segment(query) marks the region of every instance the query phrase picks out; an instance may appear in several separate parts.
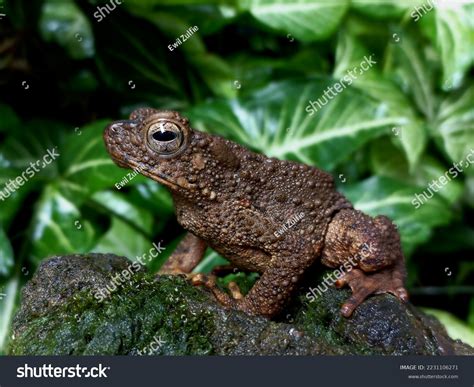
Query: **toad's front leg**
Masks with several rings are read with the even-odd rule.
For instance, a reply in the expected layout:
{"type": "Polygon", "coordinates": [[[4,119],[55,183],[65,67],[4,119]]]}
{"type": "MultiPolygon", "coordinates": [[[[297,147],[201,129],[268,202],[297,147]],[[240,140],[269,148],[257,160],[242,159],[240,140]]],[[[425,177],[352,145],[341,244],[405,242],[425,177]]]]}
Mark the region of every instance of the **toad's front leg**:
{"type": "Polygon", "coordinates": [[[188,232],[178,245],[176,249],[160,269],[159,274],[184,274],[191,273],[193,270],[201,260],[204,255],[207,245],[203,240],[188,232]]]}
{"type": "Polygon", "coordinates": [[[254,285],[247,295],[243,298],[235,283],[228,284],[233,297],[230,296],[218,288],[215,282],[215,277],[204,275],[196,275],[193,279],[193,283],[199,285],[203,285],[210,289],[221,304],[227,307],[241,310],[252,315],[260,315],[272,318],[280,313],[294,291],[301,277],[306,270],[314,261],[315,257],[310,254],[303,254],[295,255],[295,249],[288,251],[281,250],[273,256],[269,265],[261,277],[254,285]]]}

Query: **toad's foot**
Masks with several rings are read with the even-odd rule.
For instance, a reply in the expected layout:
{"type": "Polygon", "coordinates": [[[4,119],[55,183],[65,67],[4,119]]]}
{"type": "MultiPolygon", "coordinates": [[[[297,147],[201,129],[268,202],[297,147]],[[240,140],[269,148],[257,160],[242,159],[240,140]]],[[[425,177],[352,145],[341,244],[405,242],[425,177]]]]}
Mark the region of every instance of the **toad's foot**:
{"type": "Polygon", "coordinates": [[[404,274],[395,268],[391,267],[378,272],[372,273],[366,273],[359,269],[353,269],[345,274],[335,283],[336,287],[340,288],[347,285],[351,288],[353,294],[344,304],[341,309],[341,314],[345,317],[350,317],[353,312],[369,295],[373,294],[390,293],[394,295],[404,302],[408,301],[408,294],[404,286],[404,274]]]}
{"type": "Polygon", "coordinates": [[[219,302],[226,307],[236,309],[245,310],[242,304],[244,297],[241,292],[237,284],[233,281],[228,284],[228,288],[232,296],[231,297],[226,293],[218,288],[216,282],[216,276],[211,274],[211,275],[200,274],[193,274],[189,275],[192,284],[196,286],[202,285],[209,289],[214,295],[219,302]]]}

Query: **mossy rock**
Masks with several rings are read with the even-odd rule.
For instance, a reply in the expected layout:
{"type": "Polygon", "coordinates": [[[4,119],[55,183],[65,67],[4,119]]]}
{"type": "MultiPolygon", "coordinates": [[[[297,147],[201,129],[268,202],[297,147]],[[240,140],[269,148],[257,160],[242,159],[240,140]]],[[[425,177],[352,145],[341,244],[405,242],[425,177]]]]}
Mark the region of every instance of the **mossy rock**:
{"type": "Polygon", "coordinates": [[[130,355],[149,354],[172,355],[271,355],[388,354],[409,355],[474,354],[474,349],[463,343],[451,340],[441,325],[433,318],[425,315],[409,304],[403,304],[390,295],[381,295],[369,298],[349,319],[340,316],[339,308],[350,292],[331,288],[316,302],[308,302],[303,292],[280,318],[274,321],[221,307],[207,290],[194,287],[182,276],[152,276],[142,271],[134,272],[121,286],[111,289],[111,278],[130,267],[130,260],[112,255],[90,254],[55,257],[43,262],[35,275],[23,290],[21,307],[14,321],[14,333],[10,348],[11,355],[130,355]],[[99,291],[107,287],[113,291],[104,299],[98,297],[99,291]]]}

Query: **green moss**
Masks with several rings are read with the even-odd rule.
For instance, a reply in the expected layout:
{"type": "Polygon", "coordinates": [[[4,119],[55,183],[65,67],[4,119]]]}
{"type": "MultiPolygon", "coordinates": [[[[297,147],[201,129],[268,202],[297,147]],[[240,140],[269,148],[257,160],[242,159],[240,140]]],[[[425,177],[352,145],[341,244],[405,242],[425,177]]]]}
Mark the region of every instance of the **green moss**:
{"type": "Polygon", "coordinates": [[[312,302],[307,299],[305,295],[300,295],[299,299],[300,305],[296,314],[295,321],[295,325],[301,329],[317,341],[325,342],[337,352],[343,354],[371,354],[373,351],[364,346],[349,340],[341,334],[343,327],[348,321],[340,315],[339,308],[350,295],[350,292],[346,290],[336,290],[330,288],[323,296],[312,302]]]}
{"type": "Polygon", "coordinates": [[[14,338],[11,349],[11,354],[135,354],[152,352],[158,354],[212,354],[212,346],[209,341],[207,332],[213,332],[212,317],[205,311],[190,312],[188,301],[204,301],[205,294],[190,286],[182,279],[162,277],[156,282],[151,276],[139,273],[126,286],[120,287],[100,304],[89,290],[81,291],[46,316],[34,319],[19,336],[14,338]],[[152,342],[160,341],[159,349],[150,352],[152,342]]]}

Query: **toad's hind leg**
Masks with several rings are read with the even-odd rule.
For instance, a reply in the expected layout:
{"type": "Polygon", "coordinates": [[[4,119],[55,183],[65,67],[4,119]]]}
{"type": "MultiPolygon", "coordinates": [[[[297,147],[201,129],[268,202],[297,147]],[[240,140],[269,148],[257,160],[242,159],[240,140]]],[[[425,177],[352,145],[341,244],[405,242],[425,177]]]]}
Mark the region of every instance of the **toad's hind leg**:
{"type": "Polygon", "coordinates": [[[330,267],[336,267],[342,264],[345,272],[336,282],[337,287],[349,286],[352,291],[352,295],[341,308],[341,313],[348,318],[358,306],[371,294],[390,293],[394,295],[404,302],[408,300],[408,294],[404,286],[406,274],[403,256],[401,248],[399,235],[395,227],[387,217],[383,216],[372,218],[359,211],[348,209],[339,212],[330,223],[326,236],[322,259],[322,263],[330,267]]]}
{"type": "Polygon", "coordinates": [[[186,274],[191,272],[195,268],[202,258],[207,246],[205,242],[191,233],[187,233],[183,240],[178,245],[173,253],[160,269],[159,274],[186,274]]]}

